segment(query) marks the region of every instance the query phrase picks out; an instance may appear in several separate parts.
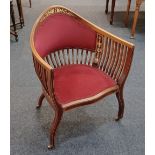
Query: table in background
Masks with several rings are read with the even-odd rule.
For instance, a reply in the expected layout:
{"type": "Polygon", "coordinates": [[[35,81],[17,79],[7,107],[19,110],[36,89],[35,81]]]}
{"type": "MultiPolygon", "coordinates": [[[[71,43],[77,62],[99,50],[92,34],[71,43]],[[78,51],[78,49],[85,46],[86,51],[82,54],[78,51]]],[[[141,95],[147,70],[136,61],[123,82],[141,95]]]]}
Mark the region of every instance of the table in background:
{"type": "MultiPolygon", "coordinates": [[[[10,0],[10,14],[12,22],[12,25],[11,25],[13,28],[14,29],[10,31],[11,34],[15,36],[16,41],[18,41],[18,37],[16,25],[17,26],[19,23],[21,28],[24,26],[24,19],[22,5],[22,1],[20,0],[16,0],[16,2],[18,10],[19,18],[19,22],[16,23],[15,17],[13,4],[13,0],[10,0]]],[[[29,0],[30,7],[31,9],[31,0],[29,0]]]]}
{"type": "MultiPolygon", "coordinates": [[[[134,38],[135,30],[136,26],[139,13],[139,10],[141,5],[144,0],[136,0],[136,2],[134,16],[132,27],[131,32],[131,38],[134,38]]],[[[130,10],[131,0],[128,0],[127,9],[125,17],[125,26],[128,26],[129,12],[130,10]]],[[[113,20],[114,12],[115,4],[116,0],[112,0],[111,9],[110,22],[111,26],[113,24],[113,20]]],[[[107,15],[108,11],[108,8],[109,0],[106,0],[106,7],[105,12],[107,15]]]]}

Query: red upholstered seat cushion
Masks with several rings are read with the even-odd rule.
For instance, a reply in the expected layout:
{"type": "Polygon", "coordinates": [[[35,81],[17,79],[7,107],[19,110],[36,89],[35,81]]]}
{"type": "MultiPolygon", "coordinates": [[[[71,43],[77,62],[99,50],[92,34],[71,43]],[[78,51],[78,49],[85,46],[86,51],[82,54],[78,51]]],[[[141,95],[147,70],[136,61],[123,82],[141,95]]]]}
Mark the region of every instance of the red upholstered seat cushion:
{"type": "Polygon", "coordinates": [[[96,95],[102,91],[103,91],[108,88],[112,87],[116,85],[116,82],[103,72],[98,69],[84,65],[78,65],[80,64],[76,65],[65,66],[61,68],[58,68],[54,70],[54,86],[56,98],[60,104],[64,104],[81,99],[87,98],[96,95]]]}
{"type": "Polygon", "coordinates": [[[46,18],[43,22],[38,25],[35,31],[34,38],[34,44],[36,49],[41,57],[43,57],[49,54],[49,53],[59,49],[70,48],[80,48],[84,49],[85,48],[90,50],[94,50],[95,49],[96,41],[96,32],[91,29],[91,28],[84,24],[79,20],[78,20],[74,17],[67,15],[58,13],[50,16],[46,18]]]}

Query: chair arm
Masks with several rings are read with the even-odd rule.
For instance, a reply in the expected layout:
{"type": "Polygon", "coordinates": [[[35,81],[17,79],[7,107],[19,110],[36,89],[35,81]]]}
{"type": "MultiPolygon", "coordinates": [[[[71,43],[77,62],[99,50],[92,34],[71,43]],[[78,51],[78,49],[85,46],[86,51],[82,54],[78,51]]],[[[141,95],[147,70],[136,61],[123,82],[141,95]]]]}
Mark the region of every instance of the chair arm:
{"type": "Polygon", "coordinates": [[[111,34],[104,31],[101,35],[101,33],[97,33],[96,46],[96,51],[95,64],[97,61],[98,65],[98,68],[104,71],[105,72],[121,86],[123,85],[128,75],[128,71],[129,72],[132,60],[134,48],[134,45],[126,41],[111,34]]]}
{"type": "Polygon", "coordinates": [[[51,105],[54,109],[56,108],[57,110],[58,106],[59,106],[57,101],[55,97],[54,90],[53,80],[54,78],[53,74],[53,70],[51,66],[42,59],[39,55],[35,55],[33,52],[32,54],[34,65],[35,70],[38,77],[42,85],[43,92],[46,97],[46,99],[51,101],[52,102],[51,105]]]}
{"type": "Polygon", "coordinates": [[[43,60],[42,59],[41,57],[38,58],[37,56],[32,53],[33,60],[35,71],[43,87],[47,93],[48,95],[52,96],[51,92],[52,93],[53,92],[52,90],[53,86],[52,88],[53,83],[52,72],[51,66],[50,68],[47,63],[43,60]]]}
{"type": "Polygon", "coordinates": [[[72,12],[73,13],[79,18],[81,22],[83,22],[87,25],[97,33],[96,42],[96,47],[95,52],[96,50],[96,55],[94,60],[93,65],[96,66],[107,73],[109,75],[121,86],[123,85],[128,75],[128,71],[129,72],[132,60],[134,48],[134,44],[131,43],[125,40],[120,38],[113,34],[99,27],[82,17],[72,12]]]}
{"type": "Polygon", "coordinates": [[[33,39],[34,37],[34,35],[36,24],[33,27],[32,32],[31,30],[30,41],[30,45],[32,50],[32,54],[34,66],[36,73],[42,85],[42,86],[47,93],[48,95],[52,97],[53,95],[54,90],[53,87],[53,73],[52,69],[54,69],[45,61],[43,59],[38,53],[35,48],[33,39]]]}

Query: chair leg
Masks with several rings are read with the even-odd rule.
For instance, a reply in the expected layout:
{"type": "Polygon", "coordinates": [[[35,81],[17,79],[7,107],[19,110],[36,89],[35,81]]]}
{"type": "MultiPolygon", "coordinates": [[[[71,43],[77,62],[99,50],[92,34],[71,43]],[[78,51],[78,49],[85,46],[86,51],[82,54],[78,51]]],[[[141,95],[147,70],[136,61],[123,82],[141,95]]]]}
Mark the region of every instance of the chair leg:
{"type": "Polygon", "coordinates": [[[51,128],[50,131],[50,144],[48,145],[48,149],[53,149],[55,146],[55,138],[56,132],[62,117],[63,113],[63,111],[61,110],[56,110],[55,112],[55,116],[53,121],[52,122],[51,128]]]}
{"type": "Polygon", "coordinates": [[[110,23],[112,26],[113,22],[114,11],[115,5],[115,1],[117,0],[112,0],[111,11],[110,23]]]}
{"type": "Polygon", "coordinates": [[[124,110],[124,104],[123,93],[123,89],[120,89],[120,91],[116,93],[116,95],[118,102],[119,105],[118,116],[115,120],[118,121],[122,118],[123,118],[124,110]]]}
{"type": "Polygon", "coordinates": [[[131,4],[131,0],[128,0],[127,9],[125,16],[125,23],[124,21],[126,28],[128,26],[129,18],[129,13],[131,4]]]}
{"type": "Polygon", "coordinates": [[[136,6],[134,16],[132,27],[131,32],[131,37],[129,38],[134,38],[136,26],[139,13],[139,11],[141,3],[136,3],[136,6]]]}
{"type": "Polygon", "coordinates": [[[31,0],[29,0],[30,7],[31,9],[31,0]]]}
{"type": "Polygon", "coordinates": [[[109,0],[106,0],[106,7],[105,12],[107,15],[108,11],[109,0]]]}
{"type": "Polygon", "coordinates": [[[16,0],[18,10],[20,23],[21,27],[21,29],[24,25],[24,19],[22,5],[22,1],[20,0],[16,0]]]}
{"type": "Polygon", "coordinates": [[[45,97],[46,96],[42,93],[39,98],[38,103],[39,104],[35,107],[38,109],[42,106],[42,102],[45,97]]]}
{"type": "Polygon", "coordinates": [[[18,35],[16,30],[16,26],[15,19],[14,10],[12,0],[10,3],[10,12],[11,18],[13,25],[13,26],[14,31],[9,33],[13,34],[15,36],[15,40],[18,41],[18,35]]]}

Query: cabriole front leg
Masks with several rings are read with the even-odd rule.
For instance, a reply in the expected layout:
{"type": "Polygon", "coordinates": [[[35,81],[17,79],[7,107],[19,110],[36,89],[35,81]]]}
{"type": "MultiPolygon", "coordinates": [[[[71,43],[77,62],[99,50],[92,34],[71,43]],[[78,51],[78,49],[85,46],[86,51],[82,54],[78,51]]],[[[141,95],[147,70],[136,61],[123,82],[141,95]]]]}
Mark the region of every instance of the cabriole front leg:
{"type": "Polygon", "coordinates": [[[46,96],[42,93],[39,98],[38,101],[38,103],[36,107],[38,109],[42,106],[42,102],[45,97],[46,96]]]}
{"type": "Polygon", "coordinates": [[[124,109],[124,105],[123,92],[123,88],[121,89],[117,92],[116,91],[116,95],[118,102],[119,105],[118,114],[117,118],[114,120],[119,121],[122,117],[123,119],[124,109]]]}
{"type": "Polygon", "coordinates": [[[56,109],[58,110],[55,110],[55,116],[53,121],[52,122],[50,132],[50,144],[48,145],[48,149],[53,149],[55,146],[55,138],[56,132],[62,117],[63,113],[64,112],[60,109],[56,109]]]}

